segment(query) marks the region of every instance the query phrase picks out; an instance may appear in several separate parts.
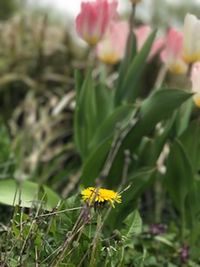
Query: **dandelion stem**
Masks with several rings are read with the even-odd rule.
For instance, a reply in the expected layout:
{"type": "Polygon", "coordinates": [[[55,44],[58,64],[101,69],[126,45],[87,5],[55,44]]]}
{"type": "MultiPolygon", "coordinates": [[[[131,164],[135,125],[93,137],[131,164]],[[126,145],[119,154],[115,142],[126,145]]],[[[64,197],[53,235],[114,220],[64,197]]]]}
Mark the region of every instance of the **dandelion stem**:
{"type": "Polygon", "coordinates": [[[93,240],[93,246],[92,250],[91,257],[89,265],[89,267],[95,267],[97,262],[96,259],[96,255],[97,247],[99,239],[100,234],[103,224],[102,217],[101,219],[101,214],[98,214],[97,221],[97,227],[94,239],[93,240]]]}

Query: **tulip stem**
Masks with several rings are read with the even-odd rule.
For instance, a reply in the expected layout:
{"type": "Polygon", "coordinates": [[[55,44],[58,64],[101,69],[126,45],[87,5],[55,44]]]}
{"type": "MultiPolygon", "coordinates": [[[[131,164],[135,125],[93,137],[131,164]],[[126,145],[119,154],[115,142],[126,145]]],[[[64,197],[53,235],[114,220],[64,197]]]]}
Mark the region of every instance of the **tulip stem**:
{"type": "Polygon", "coordinates": [[[128,42],[127,40],[128,44],[127,49],[129,55],[131,55],[131,43],[133,28],[134,27],[135,15],[136,6],[133,2],[132,6],[132,10],[129,20],[129,31],[128,42]]]}
{"type": "Polygon", "coordinates": [[[154,90],[159,90],[162,85],[167,73],[167,69],[165,65],[162,65],[158,73],[158,75],[154,85],[154,90]]]}
{"type": "Polygon", "coordinates": [[[132,30],[134,25],[135,15],[136,8],[136,4],[133,3],[132,6],[132,11],[130,17],[129,23],[130,29],[130,33],[132,30]]]}
{"type": "Polygon", "coordinates": [[[96,257],[99,240],[102,227],[103,227],[103,223],[102,221],[101,214],[98,214],[97,221],[97,226],[95,234],[93,241],[93,245],[91,255],[90,264],[89,262],[89,267],[93,267],[97,266],[97,262],[96,257]]]}
{"type": "Polygon", "coordinates": [[[93,67],[94,66],[96,57],[95,46],[90,46],[89,49],[90,49],[89,52],[89,67],[93,67]]]}

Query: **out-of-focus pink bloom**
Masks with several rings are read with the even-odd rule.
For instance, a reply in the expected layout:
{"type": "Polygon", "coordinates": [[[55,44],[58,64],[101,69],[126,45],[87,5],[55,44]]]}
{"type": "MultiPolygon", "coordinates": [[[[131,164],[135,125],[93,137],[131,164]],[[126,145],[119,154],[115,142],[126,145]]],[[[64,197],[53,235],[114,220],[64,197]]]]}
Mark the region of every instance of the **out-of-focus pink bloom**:
{"type": "MultiPolygon", "coordinates": [[[[136,36],[137,46],[137,51],[140,51],[147,39],[151,33],[152,31],[151,27],[147,25],[142,25],[135,29],[134,32],[136,36]]],[[[154,42],[152,46],[151,50],[148,57],[148,60],[150,60],[161,50],[164,45],[164,39],[162,38],[157,38],[154,42]]]]}
{"type": "Polygon", "coordinates": [[[134,32],[136,36],[137,45],[137,49],[138,51],[141,50],[141,49],[143,46],[148,37],[152,31],[151,27],[147,25],[144,25],[140,26],[138,28],[134,29],[134,32]]]}
{"type": "Polygon", "coordinates": [[[161,38],[158,38],[155,40],[153,44],[148,58],[149,58],[149,60],[151,59],[163,49],[164,45],[164,38],[160,37],[161,38]]]}
{"type": "Polygon", "coordinates": [[[184,23],[184,27],[183,31],[184,35],[184,44],[183,46],[184,58],[188,63],[192,63],[200,60],[200,20],[195,16],[191,14],[187,14],[185,17],[184,23]]]}
{"type": "Polygon", "coordinates": [[[96,53],[97,51],[97,57],[103,62],[107,64],[114,64],[121,60],[124,56],[129,32],[129,26],[127,22],[123,21],[112,21],[109,26],[108,30],[106,33],[104,38],[98,43],[96,53]]]}
{"type": "Polygon", "coordinates": [[[185,244],[181,247],[180,253],[180,257],[181,261],[182,264],[186,264],[189,260],[190,259],[189,250],[189,246],[185,244]]]}
{"type": "Polygon", "coordinates": [[[173,73],[178,74],[182,74],[187,72],[188,68],[188,66],[183,59],[183,34],[180,32],[172,28],[171,28],[168,33],[166,38],[165,47],[161,54],[161,59],[166,65],[169,70],[173,73]]]}
{"type": "Polygon", "coordinates": [[[192,67],[191,75],[192,87],[192,91],[195,93],[193,97],[194,102],[196,106],[200,108],[200,61],[198,62],[196,62],[192,67]]]}
{"type": "Polygon", "coordinates": [[[109,24],[111,20],[117,16],[117,6],[118,4],[116,0],[112,0],[112,2],[109,2],[109,0],[95,0],[97,1],[87,2],[82,2],[81,5],[81,11],[77,17],[76,18],[76,28],[77,32],[81,38],[91,45],[96,45],[102,38],[106,31],[109,24]]]}
{"type": "Polygon", "coordinates": [[[166,225],[162,224],[152,224],[151,226],[150,224],[149,230],[150,234],[155,235],[161,235],[165,233],[167,228],[166,225]]]}

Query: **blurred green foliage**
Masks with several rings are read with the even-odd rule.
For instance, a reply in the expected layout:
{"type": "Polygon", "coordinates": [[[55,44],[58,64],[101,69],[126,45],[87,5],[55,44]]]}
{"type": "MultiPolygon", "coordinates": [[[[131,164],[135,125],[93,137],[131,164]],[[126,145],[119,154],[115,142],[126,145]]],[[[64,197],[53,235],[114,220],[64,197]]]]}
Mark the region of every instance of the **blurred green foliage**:
{"type": "Polygon", "coordinates": [[[19,9],[19,0],[0,0],[0,20],[5,20],[12,16],[17,9],[18,7],[19,9]]]}
{"type": "Polygon", "coordinates": [[[169,2],[168,1],[152,0],[151,9],[152,7],[152,15],[151,19],[152,23],[156,28],[158,24],[161,28],[171,27],[177,25],[177,26],[182,27],[182,26],[186,13],[190,13],[195,15],[198,16],[200,11],[200,7],[199,3],[192,1],[185,0],[169,2]]]}
{"type": "MultiPolygon", "coordinates": [[[[29,12],[29,16],[17,14],[10,19],[0,23],[0,101],[1,121],[6,125],[15,159],[17,167],[15,171],[24,177],[37,181],[50,183],[56,189],[60,189],[66,182],[71,173],[76,172],[79,159],[74,147],[73,140],[73,127],[74,91],[73,70],[75,65],[81,64],[81,52],[76,54],[77,46],[70,34],[70,30],[63,25],[51,22],[46,14],[32,16],[29,12]]],[[[64,186],[63,195],[67,194],[68,190],[64,186]]],[[[70,188],[74,189],[72,183],[70,188]]]]}

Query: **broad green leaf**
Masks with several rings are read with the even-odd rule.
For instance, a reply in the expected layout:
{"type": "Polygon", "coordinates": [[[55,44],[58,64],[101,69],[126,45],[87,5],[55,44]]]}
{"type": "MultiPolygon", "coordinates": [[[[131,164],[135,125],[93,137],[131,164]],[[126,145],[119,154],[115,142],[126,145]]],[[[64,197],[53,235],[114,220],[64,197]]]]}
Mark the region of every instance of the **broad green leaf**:
{"type": "Polygon", "coordinates": [[[180,136],[187,128],[189,124],[190,119],[193,107],[193,101],[194,100],[190,99],[183,104],[177,113],[176,124],[177,131],[176,129],[176,131],[178,136],[180,136]]]}
{"type": "Polygon", "coordinates": [[[105,120],[104,121],[95,134],[91,142],[90,147],[92,148],[96,146],[106,139],[112,135],[113,135],[116,130],[116,127],[118,124],[122,125],[125,119],[126,121],[131,118],[130,117],[134,111],[133,106],[131,105],[125,105],[115,109],[115,111],[105,120]]]}
{"type": "Polygon", "coordinates": [[[193,244],[198,237],[198,232],[200,228],[199,220],[200,208],[199,204],[200,200],[200,184],[199,179],[197,173],[199,172],[200,166],[200,124],[197,120],[190,123],[187,128],[180,137],[180,140],[183,145],[192,169],[194,177],[197,177],[192,184],[192,186],[186,197],[186,210],[185,208],[187,224],[190,227],[191,231],[190,239],[193,244]]]}
{"type": "Polygon", "coordinates": [[[95,132],[101,125],[104,121],[113,111],[113,94],[114,92],[108,88],[102,83],[99,83],[95,88],[95,94],[96,100],[95,98],[96,110],[96,123],[95,132]]]}
{"type": "Polygon", "coordinates": [[[75,84],[76,94],[76,101],[78,101],[78,100],[82,86],[83,78],[81,74],[80,70],[78,70],[76,69],[74,73],[75,84]]]}
{"type": "Polygon", "coordinates": [[[83,84],[81,89],[79,89],[80,91],[79,96],[77,100],[75,114],[75,123],[74,127],[75,131],[75,141],[77,148],[79,152],[83,159],[87,155],[88,149],[88,142],[90,139],[93,133],[95,118],[96,114],[95,99],[95,91],[92,76],[91,71],[89,70],[83,84]]]}
{"type": "MultiPolygon", "coordinates": [[[[21,184],[20,188],[19,186],[15,180],[14,180],[8,179],[10,180],[4,180],[0,181],[0,203],[13,206],[20,204],[20,206],[25,207],[30,207],[36,205],[41,202],[38,199],[39,188],[40,188],[38,184],[29,181],[25,181],[21,184]]],[[[60,199],[56,193],[46,186],[43,186],[44,194],[45,194],[46,202],[43,207],[43,208],[47,210],[51,210],[56,207],[60,200],[60,199]]]]}
{"type": "Polygon", "coordinates": [[[107,154],[109,150],[112,140],[111,136],[110,138],[106,139],[103,143],[97,146],[96,148],[89,156],[86,160],[83,166],[82,174],[80,179],[82,184],[86,187],[89,186],[93,186],[95,182],[95,179],[98,178],[100,170],[103,168],[103,164],[105,160],[107,154]]]}
{"type": "MultiPolygon", "coordinates": [[[[135,33],[134,35],[133,31],[129,36],[126,49],[126,53],[125,56],[120,65],[119,72],[119,76],[117,82],[117,87],[119,88],[121,87],[125,76],[127,72],[131,62],[135,56],[137,51],[136,52],[137,48],[135,33]]],[[[118,88],[117,91],[119,90],[118,88]]]]}
{"type": "Polygon", "coordinates": [[[97,85],[93,81],[91,72],[88,73],[84,82],[81,89],[77,89],[79,90],[77,101],[75,115],[75,140],[77,148],[81,156],[83,161],[84,161],[91,151],[90,146],[91,141],[96,131],[99,129],[101,125],[112,112],[113,108],[113,91],[109,90],[102,82],[97,85]]]}
{"type": "Polygon", "coordinates": [[[194,173],[196,173],[199,171],[200,167],[200,122],[198,121],[194,121],[190,123],[187,128],[180,137],[180,140],[183,145],[188,157],[194,173]]]}
{"type": "Polygon", "coordinates": [[[186,100],[193,95],[188,93],[181,90],[175,89],[162,89],[156,92],[147,98],[142,104],[141,109],[139,115],[138,122],[131,129],[125,138],[122,142],[121,147],[116,157],[111,170],[108,180],[109,185],[112,186],[120,183],[121,175],[123,167],[124,161],[124,152],[127,148],[131,152],[135,151],[144,136],[149,134],[154,128],[157,123],[171,116],[176,109],[186,100]]]}
{"type": "Polygon", "coordinates": [[[167,172],[165,178],[165,183],[169,192],[170,195],[176,207],[182,214],[184,217],[185,207],[185,202],[187,194],[189,193],[193,186],[194,180],[192,168],[188,158],[184,149],[183,145],[182,145],[179,140],[175,141],[170,150],[170,153],[167,162],[167,172]]]}
{"type": "Polygon", "coordinates": [[[138,200],[141,195],[152,183],[156,176],[156,172],[157,172],[156,168],[143,168],[136,171],[129,175],[127,183],[123,188],[123,190],[127,186],[129,186],[129,188],[123,192],[122,197],[122,203],[116,206],[115,210],[112,210],[109,217],[108,222],[110,225],[119,226],[121,223],[123,219],[127,217],[127,215],[131,213],[133,209],[136,209],[138,204],[138,200]]]}
{"type": "Polygon", "coordinates": [[[176,108],[180,107],[181,104],[192,96],[192,94],[185,91],[173,88],[171,89],[165,88],[163,88],[148,97],[143,103],[141,107],[141,116],[147,120],[150,124],[153,122],[162,120],[168,117],[169,117],[176,108]]]}
{"type": "Polygon", "coordinates": [[[124,233],[127,238],[129,239],[135,236],[136,235],[140,234],[142,231],[142,220],[138,211],[136,210],[134,211],[128,215],[124,221],[124,223],[126,226],[125,233],[124,233]]]}
{"type": "Polygon", "coordinates": [[[137,167],[146,166],[155,166],[159,156],[163,149],[167,141],[170,137],[173,130],[173,127],[175,123],[176,115],[175,113],[172,117],[162,124],[163,131],[162,133],[156,132],[153,136],[149,137],[151,138],[145,137],[142,139],[141,144],[139,148],[138,159],[136,165],[137,167]]]}
{"type": "Polygon", "coordinates": [[[91,148],[92,152],[91,153],[84,163],[83,168],[81,179],[82,182],[84,186],[89,186],[94,185],[95,179],[96,178],[98,177],[100,168],[103,168],[103,164],[110,147],[112,140],[113,136],[115,133],[117,124],[120,123],[120,126],[127,122],[133,112],[136,112],[133,110],[133,106],[129,105],[125,106],[123,106],[116,109],[104,122],[95,135],[91,142],[91,148]]]}
{"type": "MultiPolygon", "coordinates": [[[[121,180],[121,176],[124,163],[124,150],[128,149],[133,153],[140,143],[143,137],[151,132],[157,123],[169,117],[184,101],[188,99],[191,95],[181,90],[175,89],[164,89],[154,93],[147,99],[142,104],[137,123],[132,127],[127,135],[124,140],[122,140],[121,146],[114,161],[111,171],[108,178],[106,179],[105,183],[110,185],[111,188],[119,184],[121,180]]],[[[112,142],[112,138],[108,138],[103,144],[98,146],[95,151],[91,154],[84,165],[83,169],[82,180],[84,185],[90,185],[94,183],[94,179],[98,177],[102,168],[112,142]]]]}
{"type": "Polygon", "coordinates": [[[146,64],[146,60],[148,56],[153,42],[155,38],[156,32],[155,30],[148,38],[140,52],[135,56],[130,64],[130,66],[127,70],[125,74],[123,70],[124,77],[123,82],[121,82],[122,78],[120,75],[120,81],[116,91],[115,104],[118,105],[125,100],[128,100],[129,102],[133,102],[137,97],[139,93],[138,90],[138,86],[137,86],[140,81],[141,76],[144,70],[146,64]]]}
{"type": "Polygon", "coordinates": [[[195,174],[197,171],[197,165],[199,158],[199,126],[197,121],[194,121],[189,127],[183,134],[180,138],[180,141],[176,141],[173,145],[170,153],[167,165],[166,184],[171,197],[174,202],[176,207],[181,212],[183,223],[190,227],[191,231],[190,239],[192,243],[197,239],[197,228],[200,229],[199,220],[199,214],[200,210],[199,205],[200,197],[200,185],[199,180],[195,179],[195,174]]]}
{"type": "Polygon", "coordinates": [[[185,204],[186,208],[185,207],[187,225],[190,227],[191,231],[191,235],[190,239],[194,242],[198,237],[199,239],[199,232],[198,232],[200,228],[199,215],[200,217],[200,204],[199,206],[200,200],[200,182],[199,180],[195,180],[190,190],[187,195],[185,204]]]}
{"type": "Polygon", "coordinates": [[[155,240],[168,246],[172,248],[174,248],[174,243],[173,243],[165,237],[163,236],[155,236],[155,240]]]}

